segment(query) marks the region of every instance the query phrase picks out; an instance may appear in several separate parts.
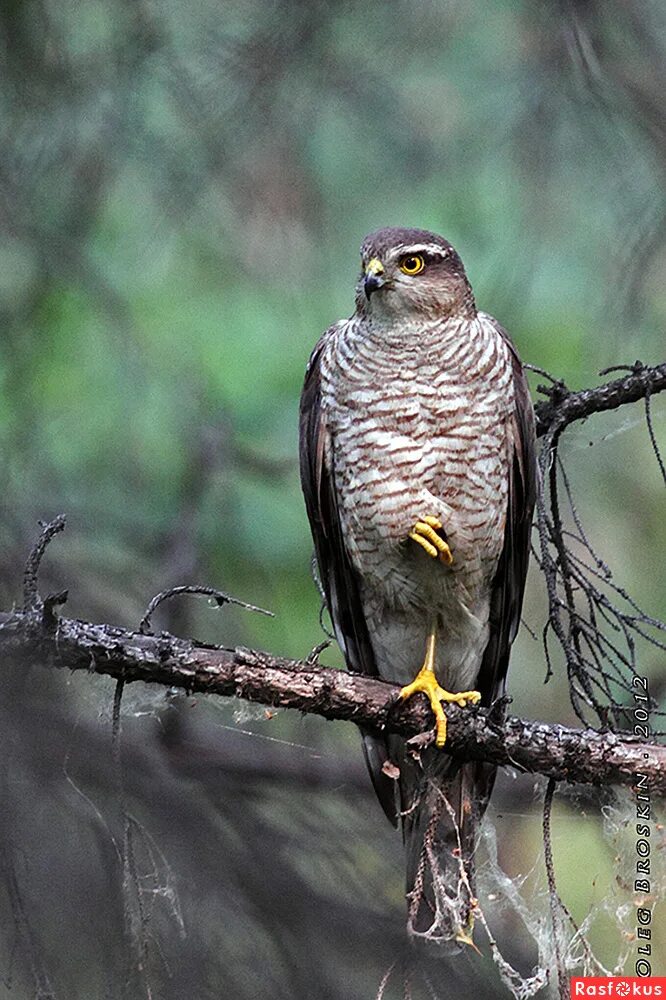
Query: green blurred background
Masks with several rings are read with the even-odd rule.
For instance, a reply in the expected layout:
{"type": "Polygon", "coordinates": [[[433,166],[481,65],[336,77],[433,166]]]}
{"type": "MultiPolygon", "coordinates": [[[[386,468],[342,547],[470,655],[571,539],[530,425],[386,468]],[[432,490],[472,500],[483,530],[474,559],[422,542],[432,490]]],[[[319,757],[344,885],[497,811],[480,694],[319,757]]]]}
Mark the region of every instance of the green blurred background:
{"type": "MultiPolygon", "coordinates": [[[[66,614],[135,627],[153,593],[179,583],[204,582],[276,612],[273,620],[186,599],[167,607],[157,624],[181,634],[303,658],[323,637],[310,565],[311,545],[297,474],[297,408],[306,357],[324,327],[352,310],[360,241],[383,224],[428,227],[451,239],[465,262],[479,305],[509,328],[524,359],[581,388],[608,365],[664,361],[666,316],[664,8],[656,2],[495,2],[228,2],[9,0],[0,11],[2,59],[0,93],[0,436],[4,471],[0,523],[2,608],[18,600],[22,567],[39,519],[66,511],[69,529],[48,550],[41,591],[70,588],[66,614]]],[[[235,704],[204,702],[148,688],[126,692],[123,721],[125,792],[135,862],[131,868],[110,745],[111,682],[6,666],[3,676],[3,784],[0,997],[372,998],[395,959],[385,996],[403,997],[403,881],[401,845],[371,797],[353,728],[235,704]]],[[[568,430],[562,448],[587,533],[622,585],[655,617],[666,614],[663,485],[639,404],[568,430]]],[[[556,801],[552,835],[560,893],[578,921],[597,906],[589,937],[609,968],[625,949],[633,969],[630,804],[564,792],[556,801]]],[[[514,774],[499,781],[493,816],[500,863],[511,876],[523,875],[533,934],[548,939],[540,828],[541,783],[514,774]]],[[[546,687],[542,646],[522,631],[508,682],[516,714],[573,724],[562,664],[546,687]]],[[[467,956],[412,975],[415,996],[505,996],[482,938],[482,958],[467,956]]],[[[538,955],[513,906],[498,904],[490,922],[508,957],[527,975],[538,955]]],[[[539,634],[545,615],[542,582],[532,570],[524,619],[539,634]]],[[[640,665],[658,694],[664,654],[647,647],[640,665]]],[[[666,441],[666,405],[653,400],[654,433],[666,441]]],[[[665,974],[663,918],[655,970],[665,974]]],[[[342,664],[333,647],[322,660],[342,664]]]]}

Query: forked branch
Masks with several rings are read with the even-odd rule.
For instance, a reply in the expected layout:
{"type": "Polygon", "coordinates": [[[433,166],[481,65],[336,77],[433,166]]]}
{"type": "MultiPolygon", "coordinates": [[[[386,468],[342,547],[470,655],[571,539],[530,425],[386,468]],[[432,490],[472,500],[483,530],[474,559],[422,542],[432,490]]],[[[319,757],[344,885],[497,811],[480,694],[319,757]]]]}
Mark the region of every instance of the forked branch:
{"type": "MultiPolygon", "coordinates": [[[[562,429],[575,421],[587,418],[593,414],[617,408],[625,404],[648,398],[666,389],[666,363],[655,366],[647,366],[637,361],[625,376],[592,388],[572,392],[561,382],[556,381],[550,386],[540,386],[539,391],[547,395],[548,399],[535,404],[537,435],[542,436],[552,427],[562,429]]],[[[608,368],[603,374],[613,370],[608,368]]]]}

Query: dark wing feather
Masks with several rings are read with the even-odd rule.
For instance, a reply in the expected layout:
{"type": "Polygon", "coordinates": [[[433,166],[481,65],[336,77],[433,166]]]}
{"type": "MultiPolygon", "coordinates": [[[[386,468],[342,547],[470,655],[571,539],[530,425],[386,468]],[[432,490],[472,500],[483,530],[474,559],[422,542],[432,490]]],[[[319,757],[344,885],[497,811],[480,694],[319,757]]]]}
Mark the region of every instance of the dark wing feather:
{"type": "MultiPolygon", "coordinates": [[[[300,464],[301,482],[315,547],[316,556],[327,605],[338,641],[350,670],[376,676],[378,672],[360,597],[359,581],[346,549],[339,515],[334,467],[333,448],[321,403],[320,357],[336,327],[331,327],[324,334],[312,353],[306,372],[300,407],[300,464]]],[[[394,782],[385,775],[382,768],[388,757],[386,741],[362,729],[364,752],[374,787],[384,811],[393,824],[397,824],[394,782]]]]}
{"type": "Polygon", "coordinates": [[[504,543],[492,589],[490,611],[490,636],[481,665],[477,686],[482,695],[482,704],[489,705],[503,693],[511,646],[519,628],[530,549],[531,524],[536,494],[535,428],[533,407],[522,365],[509,336],[497,322],[493,321],[495,328],[510,348],[513,371],[515,409],[510,426],[512,445],[509,454],[509,490],[504,543]]]}

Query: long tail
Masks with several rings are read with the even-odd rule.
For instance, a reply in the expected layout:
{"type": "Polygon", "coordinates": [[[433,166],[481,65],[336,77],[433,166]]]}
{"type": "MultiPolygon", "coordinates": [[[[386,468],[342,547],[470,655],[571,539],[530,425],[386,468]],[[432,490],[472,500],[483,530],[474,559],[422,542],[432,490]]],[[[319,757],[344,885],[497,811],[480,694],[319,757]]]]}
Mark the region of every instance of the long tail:
{"type": "Polygon", "coordinates": [[[416,940],[437,943],[452,952],[471,940],[475,899],[475,875],[474,854],[479,824],[488,802],[496,771],[494,767],[474,762],[459,766],[439,750],[422,753],[420,761],[403,760],[400,779],[407,868],[408,933],[416,940]]]}

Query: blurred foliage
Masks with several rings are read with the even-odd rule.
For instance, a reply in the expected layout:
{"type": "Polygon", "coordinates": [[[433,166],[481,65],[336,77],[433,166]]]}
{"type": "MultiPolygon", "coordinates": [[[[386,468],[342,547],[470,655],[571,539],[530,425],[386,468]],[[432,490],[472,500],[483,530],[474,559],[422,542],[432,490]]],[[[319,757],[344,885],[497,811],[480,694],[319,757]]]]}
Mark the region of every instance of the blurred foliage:
{"type": "MultiPolygon", "coordinates": [[[[2,607],[12,606],[37,520],[66,510],[70,527],[48,552],[42,590],[71,588],[67,613],[132,626],[155,591],[183,582],[205,582],[277,612],[273,621],[184,599],[161,616],[161,626],[210,641],[241,643],[301,657],[320,641],[319,602],[309,571],[311,544],[297,480],[297,405],[306,358],[323,327],[351,310],[358,246],[365,233],[381,225],[420,225],[446,234],[463,256],[480,305],[509,328],[524,358],[577,386],[594,383],[599,368],[618,363],[663,361],[666,320],[664,10],[655,0],[612,5],[592,0],[355,3],[237,0],[180,5],[170,0],[9,0],[0,8],[0,437],[5,473],[0,509],[2,607]]],[[[7,670],[3,684],[5,930],[0,951],[0,996],[175,997],[373,997],[403,938],[401,847],[366,791],[355,733],[345,727],[242,709],[247,738],[236,732],[232,708],[131,691],[126,699],[126,796],[141,825],[138,896],[156,907],[144,952],[125,947],[118,796],[110,748],[110,685],[7,670]]],[[[588,534],[619,579],[647,610],[664,617],[663,492],[639,406],[569,430],[563,448],[588,534]]],[[[574,801],[553,837],[565,900],[579,918],[591,899],[593,872],[612,870],[612,852],[593,809],[585,821],[574,801]]],[[[517,712],[548,720],[573,721],[562,672],[545,688],[542,649],[523,633],[509,675],[517,712]]],[[[530,781],[519,799],[500,788],[517,817],[499,855],[519,874],[537,861],[530,781]]],[[[435,976],[439,996],[470,996],[502,994],[488,957],[460,960],[435,976]]],[[[533,570],[524,618],[538,632],[544,609],[541,582],[533,570]]],[[[621,949],[611,920],[599,942],[609,962],[621,949]]],[[[651,651],[644,664],[658,694],[660,656],[651,651]]],[[[664,442],[666,406],[654,400],[655,433],[664,442]]],[[[531,954],[511,941],[517,964],[531,954]]]]}

